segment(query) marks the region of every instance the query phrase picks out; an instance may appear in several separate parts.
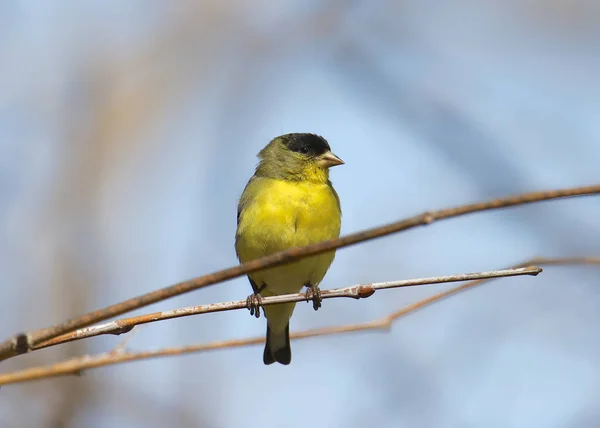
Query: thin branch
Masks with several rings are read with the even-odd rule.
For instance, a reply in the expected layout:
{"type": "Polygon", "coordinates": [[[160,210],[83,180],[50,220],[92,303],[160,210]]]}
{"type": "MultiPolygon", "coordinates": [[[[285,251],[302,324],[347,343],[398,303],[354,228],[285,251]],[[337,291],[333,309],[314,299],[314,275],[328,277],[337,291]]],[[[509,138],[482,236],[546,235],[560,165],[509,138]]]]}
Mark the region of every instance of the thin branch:
{"type": "Polygon", "coordinates": [[[172,297],[267,268],[289,263],[297,259],[318,254],[385,236],[418,226],[431,224],[435,221],[452,218],[476,212],[498,209],[542,201],[569,197],[600,194],[600,185],[527,193],[503,198],[424,213],[401,221],[352,234],[332,240],[325,241],[304,247],[294,248],[280,252],[233,267],[157,290],[83,315],[54,326],[27,333],[21,333],[0,343],[0,361],[28,352],[42,342],[70,332],[172,297]]]}
{"type": "MultiPolygon", "coordinates": [[[[122,346],[118,346],[115,350],[94,356],[82,356],[48,366],[37,367],[0,375],[0,385],[18,383],[71,374],[79,374],[88,369],[131,361],[178,354],[254,344],[264,343],[264,337],[259,338],[212,342],[208,344],[133,353],[126,352],[122,346]]],[[[322,290],[322,299],[331,298],[348,297],[357,299],[369,297],[379,290],[411,286],[474,280],[468,283],[479,282],[495,278],[525,275],[537,276],[543,270],[536,266],[529,266],[520,268],[465,274],[397,281],[375,283],[328,290],[322,290]]],[[[181,315],[176,315],[177,310],[164,313],[169,314],[161,319],[165,319],[181,316],[204,313],[246,308],[246,300],[241,301],[183,308],[181,315]]],[[[370,329],[380,321],[376,320],[366,324],[342,326],[335,328],[310,330],[293,334],[289,337],[297,339],[307,337],[329,334],[370,329]]],[[[262,304],[268,305],[306,300],[307,296],[303,293],[293,294],[264,298],[262,304]]],[[[106,333],[111,323],[107,323],[101,333],[93,329],[94,335],[106,333]]]]}
{"type": "MultiPolygon", "coordinates": [[[[88,369],[153,358],[193,353],[263,344],[264,336],[251,338],[217,341],[204,344],[133,353],[126,352],[122,347],[117,347],[117,352],[113,351],[95,356],[85,356],[46,366],[41,366],[5,374],[0,376],[0,385],[20,383],[67,375],[79,374],[88,369]]],[[[295,340],[313,337],[372,330],[389,330],[397,319],[445,298],[489,281],[494,278],[470,281],[453,288],[406,306],[384,317],[363,323],[319,328],[290,333],[290,338],[295,340]]],[[[579,265],[600,265],[600,257],[576,257],[572,258],[534,258],[515,265],[515,269],[533,264],[548,266],[579,265]]]]}
{"type": "MultiPolygon", "coordinates": [[[[112,334],[117,335],[131,331],[135,326],[169,319],[194,315],[247,308],[247,300],[234,301],[188,307],[142,315],[113,321],[80,329],[41,343],[34,349],[39,349],[64,343],[105,334],[112,334]]],[[[346,297],[358,299],[370,297],[376,290],[433,284],[522,275],[536,275],[541,272],[540,268],[534,266],[486,272],[414,279],[356,285],[348,287],[325,290],[321,290],[322,299],[346,297]]],[[[307,297],[305,293],[298,293],[262,298],[262,306],[284,303],[306,301],[307,297]]]]}
{"type": "MultiPolygon", "coordinates": [[[[135,326],[153,322],[203,313],[207,313],[206,307],[211,305],[201,305],[167,311],[151,313],[133,317],[125,318],[77,330],[68,334],[59,336],[51,340],[40,343],[35,349],[40,349],[82,339],[107,334],[119,335],[131,331],[135,326]]],[[[533,265],[553,266],[576,265],[600,265],[600,257],[574,257],[570,258],[534,258],[523,262],[508,269],[522,268],[533,265]]],[[[489,281],[489,279],[477,279],[466,283],[452,289],[435,295],[401,309],[402,313],[407,313],[434,302],[442,298],[473,287],[482,283],[489,281]]],[[[367,283],[359,286],[367,286],[367,283]]]]}

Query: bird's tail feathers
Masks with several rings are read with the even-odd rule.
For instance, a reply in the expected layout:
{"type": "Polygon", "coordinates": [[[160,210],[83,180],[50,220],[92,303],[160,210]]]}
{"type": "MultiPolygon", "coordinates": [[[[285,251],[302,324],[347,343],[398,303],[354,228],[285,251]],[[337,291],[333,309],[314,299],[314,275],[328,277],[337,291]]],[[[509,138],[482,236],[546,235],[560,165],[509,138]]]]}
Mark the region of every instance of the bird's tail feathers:
{"type": "Polygon", "coordinates": [[[269,365],[275,362],[285,365],[291,364],[291,351],[289,335],[289,322],[283,332],[273,332],[267,323],[266,343],[263,356],[263,361],[265,365],[269,365]]]}

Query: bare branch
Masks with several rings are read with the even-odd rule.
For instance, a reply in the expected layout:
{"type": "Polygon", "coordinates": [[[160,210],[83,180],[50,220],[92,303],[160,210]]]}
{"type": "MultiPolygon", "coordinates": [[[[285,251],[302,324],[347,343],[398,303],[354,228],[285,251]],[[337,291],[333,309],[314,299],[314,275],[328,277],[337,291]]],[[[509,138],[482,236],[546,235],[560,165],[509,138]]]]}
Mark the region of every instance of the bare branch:
{"type": "MultiPolygon", "coordinates": [[[[193,306],[121,319],[106,323],[88,327],[55,338],[38,344],[35,350],[64,343],[105,334],[112,334],[117,335],[131,331],[135,326],[148,323],[193,315],[248,308],[246,300],[235,301],[193,306]]],[[[464,281],[522,275],[536,275],[541,272],[540,268],[533,266],[487,272],[465,274],[395,281],[365,284],[327,290],[321,290],[322,299],[345,297],[358,299],[370,297],[376,290],[433,284],[464,281]]],[[[308,299],[305,293],[291,294],[262,298],[262,305],[268,305],[304,301],[308,299]]]]}
{"type": "MultiPolygon", "coordinates": [[[[94,356],[85,356],[47,366],[36,367],[2,375],[0,375],[0,385],[19,383],[66,375],[79,374],[84,370],[109,365],[160,357],[210,351],[219,349],[234,348],[262,344],[264,343],[264,336],[251,338],[219,341],[183,347],[169,348],[153,351],[130,353],[118,348],[118,352],[111,352],[94,356]]],[[[399,318],[445,298],[489,281],[494,278],[473,280],[404,307],[384,317],[363,323],[319,328],[290,333],[290,339],[296,339],[371,330],[389,330],[395,320],[399,318]]],[[[515,265],[515,268],[524,267],[533,264],[548,266],[581,265],[600,265],[600,257],[575,257],[571,258],[534,258],[515,265]]]]}
{"type": "Polygon", "coordinates": [[[542,201],[577,196],[600,194],[600,185],[527,193],[484,202],[471,204],[424,213],[404,220],[326,241],[304,247],[294,248],[280,252],[233,267],[157,290],[83,315],[51,327],[27,333],[21,333],[0,343],[0,361],[28,352],[33,349],[42,342],[72,331],[181,294],[267,268],[288,263],[301,258],[318,254],[385,236],[418,226],[431,224],[432,222],[477,212],[504,208],[542,201]]]}
{"type": "MultiPolygon", "coordinates": [[[[70,374],[81,374],[82,370],[148,358],[239,346],[265,342],[263,337],[230,341],[213,342],[209,344],[134,353],[126,352],[121,345],[113,351],[93,356],[82,356],[48,366],[36,367],[16,372],[0,375],[0,385],[17,383],[70,374]]],[[[375,283],[320,291],[322,299],[348,297],[357,299],[370,297],[377,290],[423,285],[464,281],[479,282],[495,278],[525,275],[537,276],[543,270],[536,266],[525,267],[485,272],[375,283]]],[[[246,300],[185,308],[164,312],[154,321],[197,314],[246,308],[246,300]]],[[[344,326],[333,329],[320,329],[291,334],[292,339],[366,329],[372,329],[373,324],[381,321],[374,321],[366,324],[344,326]]],[[[71,340],[103,334],[110,333],[112,329],[118,330],[123,328],[114,322],[79,330],[79,337],[71,337],[71,340]]],[[[269,305],[307,300],[305,292],[264,298],[262,304],[269,305]]],[[[135,325],[149,321],[148,315],[121,320],[121,325],[131,322],[138,322],[129,327],[129,331],[135,325]]]]}

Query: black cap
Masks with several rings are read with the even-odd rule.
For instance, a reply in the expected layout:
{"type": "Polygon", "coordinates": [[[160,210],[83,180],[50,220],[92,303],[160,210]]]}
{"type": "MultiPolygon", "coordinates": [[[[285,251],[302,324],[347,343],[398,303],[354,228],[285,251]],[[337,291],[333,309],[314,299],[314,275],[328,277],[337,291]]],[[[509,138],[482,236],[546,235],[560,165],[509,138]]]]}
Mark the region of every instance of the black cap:
{"type": "Polygon", "coordinates": [[[279,138],[283,139],[283,143],[289,150],[310,156],[318,156],[330,150],[330,147],[327,141],[322,137],[314,134],[306,133],[292,133],[283,135],[279,138]]]}

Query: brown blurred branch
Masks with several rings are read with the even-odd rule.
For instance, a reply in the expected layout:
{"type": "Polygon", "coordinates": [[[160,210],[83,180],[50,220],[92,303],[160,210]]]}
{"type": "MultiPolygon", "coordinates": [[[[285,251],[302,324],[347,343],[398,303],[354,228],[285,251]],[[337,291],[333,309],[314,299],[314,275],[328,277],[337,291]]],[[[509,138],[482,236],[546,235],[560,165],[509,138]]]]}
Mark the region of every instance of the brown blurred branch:
{"type": "Polygon", "coordinates": [[[160,289],[83,315],[51,327],[27,333],[20,333],[0,344],[0,361],[31,351],[42,342],[75,330],[184,293],[231,279],[266,268],[289,263],[300,258],[314,255],[396,233],[413,227],[430,224],[435,221],[452,218],[476,212],[504,208],[536,202],[567,197],[600,194],[600,185],[527,193],[503,198],[424,213],[404,220],[352,234],[336,239],[276,253],[253,261],[160,289]]]}
{"type": "MultiPolygon", "coordinates": [[[[111,352],[101,354],[94,356],[83,356],[48,366],[36,367],[16,372],[0,375],[0,385],[17,383],[71,374],[79,374],[86,369],[161,356],[172,355],[203,350],[215,349],[246,345],[263,342],[265,338],[256,338],[240,340],[214,342],[210,344],[135,353],[129,353],[125,351],[124,346],[119,346],[111,352]]],[[[543,270],[536,266],[529,266],[495,271],[386,282],[366,284],[342,288],[321,291],[323,299],[330,298],[350,297],[356,299],[367,298],[374,294],[376,290],[431,284],[437,284],[464,281],[472,281],[466,284],[477,283],[494,278],[527,275],[537,276],[543,270]]],[[[179,316],[246,308],[246,300],[185,308],[158,314],[166,314],[154,320],[167,319],[179,316]],[[177,315],[177,311],[182,311],[182,315],[177,315]]],[[[294,338],[298,338],[375,328],[368,326],[381,321],[376,320],[366,324],[341,326],[330,330],[317,329],[290,335],[294,338]]],[[[267,305],[308,300],[305,293],[291,294],[264,298],[262,304],[267,305]]],[[[111,323],[107,323],[103,329],[84,329],[80,338],[93,336],[109,332],[111,323]]],[[[120,321],[141,323],[152,322],[145,318],[151,315],[136,317],[120,321]]],[[[119,328],[117,323],[114,328],[119,328]]],[[[77,340],[74,336],[71,340],[77,340]]]]}
{"type": "MultiPolygon", "coordinates": [[[[139,360],[168,356],[210,351],[219,349],[234,348],[260,344],[264,343],[264,336],[251,338],[217,341],[203,344],[132,353],[126,352],[121,345],[115,351],[94,356],[84,356],[51,365],[37,367],[0,375],[0,385],[19,383],[66,375],[78,374],[87,369],[139,360]]],[[[450,296],[482,284],[494,278],[474,280],[406,306],[384,317],[363,323],[319,328],[290,333],[290,339],[296,339],[371,330],[389,330],[396,319],[450,296]]],[[[571,258],[534,258],[515,265],[514,268],[525,267],[532,264],[548,266],[583,265],[600,265],[600,257],[575,257],[571,258]]]]}
{"type": "MultiPolygon", "coordinates": [[[[186,307],[168,311],[158,312],[117,320],[84,328],[52,339],[39,344],[35,349],[39,349],[73,341],[106,334],[112,334],[117,335],[131,331],[135,326],[148,323],[187,316],[247,308],[247,300],[186,307]]],[[[523,275],[537,275],[542,270],[534,266],[513,269],[435,277],[355,285],[348,287],[325,290],[321,290],[322,299],[345,297],[358,299],[370,297],[376,290],[433,284],[474,280],[523,275]]],[[[292,294],[262,298],[262,306],[283,303],[306,301],[307,297],[305,293],[292,294]]]]}

